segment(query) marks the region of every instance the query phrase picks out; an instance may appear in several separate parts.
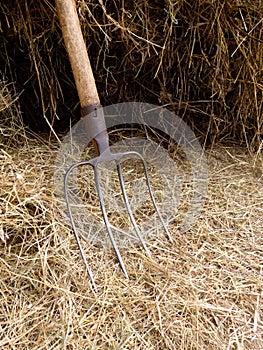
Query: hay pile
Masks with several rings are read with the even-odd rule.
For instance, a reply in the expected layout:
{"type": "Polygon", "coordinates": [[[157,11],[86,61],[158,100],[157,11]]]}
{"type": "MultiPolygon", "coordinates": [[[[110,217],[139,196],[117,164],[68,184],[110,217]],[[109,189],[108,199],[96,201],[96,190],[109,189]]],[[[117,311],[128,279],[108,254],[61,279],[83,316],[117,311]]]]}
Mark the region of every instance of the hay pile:
{"type": "Polygon", "coordinates": [[[263,189],[262,160],[259,155],[253,156],[243,149],[231,146],[217,147],[207,150],[210,179],[208,198],[202,217],[188,234],[178,232],[176,224],[169,226],[175,241],[172,245],[161,234],[150,239],[149,246],[153,256],[148,259],[140,248],[121,249],[131,279],[127,281],[122,274],[112,251],[97,245],[86,245],[87,260],[94,272],[99,291],[96,295],[91,289],[70,227],[64,223],[54,196],[53,180],[54,162],[58,145],[39,139],[24,137],[24,143],[0,144],[1,167],[0,258],[0,348],[5,349],[37,350],[66,349],[217,349],[263,349],[263,323],[262,296],[263,284],[262,215],[263,189]]]}
{"type": "MultiPolygon", "coordinates": [[[[175,1],[171,0],[159,1],[137,1],[91,2],[79,0],[78,5],[82,26],[95,74],[100,96],[104,105],[129,101],[138,101],[164,105],[189,122],[202,141],[209,144],[221,139],[233,139],[250,147],[259,148],[262,142],[261,138],[263,121],[262,113],[263,47],[262,25],[263,11],[261,0],[189,1],[175,1]]],[[[23,0],[18,3],[10,1],[1,3],[0,8],[2,13],[0,59],[5,81],[16,82],[18,92],[21,92],[20,101],[24,121],[34,129],[50,131],[51,125],[57,130],[64,130],[68,127],[70,118],[74,121],[79,118],[78,100],[67,56],[64,49],[62,38],[52,1],[33,1],[23,0]]]]}

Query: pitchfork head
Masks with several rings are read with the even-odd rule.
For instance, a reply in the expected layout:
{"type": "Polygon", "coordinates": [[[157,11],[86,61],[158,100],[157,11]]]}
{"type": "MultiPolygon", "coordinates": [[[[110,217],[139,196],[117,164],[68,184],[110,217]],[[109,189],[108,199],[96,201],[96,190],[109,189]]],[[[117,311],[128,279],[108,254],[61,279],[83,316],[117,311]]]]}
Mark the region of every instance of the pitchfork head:
{"type": "Polygon", "coordinates": [[[67,171],[64,178],[64,188],[67,207],[70,220],[73,230],[76,239],[87,271],[94,289],[97,290],[93,275],[91,270],[89,267],[74,219],[69,196],[68,180],[72,171],[79,167],[82,167],[87,165],[93,168],[95,184],[102,214],[108,235],[117,257],[121,268],[127,279],[129,277],[121,255],[115,240],[108,217],[101,187],[98,167],[101,163],[110,162],[115,163],[123,198],[128,215],[139,241],[150,258],[151,254],[142,235],[141,231],[137,224],[132,211],[127,194],[123,177],[121,162],[124,158],[127,159],[127,157],[136,158],[142,163],[143,167],[144,175],[149,194],[149,198],[166,233],[169,240],[172,242],[172,238],[156,203],[150,182],[149,175],[146,162],[141,154],[134,151],[130,151],[118,153],[112,153],[109,144],[109,138],[106,127],[103,109],[100,105],[94,105],[82,110],[84,117],[85,125],[88,133],[92,136],[93,142],[98,152],[98,156],[89,160],[77,162],[71,166],[67,171]]]}

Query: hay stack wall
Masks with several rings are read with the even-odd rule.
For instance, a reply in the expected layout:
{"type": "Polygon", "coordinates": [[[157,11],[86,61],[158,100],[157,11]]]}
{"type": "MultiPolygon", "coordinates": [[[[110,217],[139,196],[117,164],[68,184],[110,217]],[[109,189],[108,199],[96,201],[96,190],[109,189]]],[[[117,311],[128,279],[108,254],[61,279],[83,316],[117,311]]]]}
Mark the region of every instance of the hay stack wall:
{"type": "MultiPolygon", "coordinates": [[[[259,147],[262,141],[263,127],[262,104],[263,58],[263,8],[260,0],[231,0],[219,1],[215,0],[167,1],[152,0],[136,1],[92,1],[77,1],[83,31],[94,71],[101,100],[104,105],[128,101],[140,101],[163,105],[175,112],[189,123],[203,142],[213,143],[218,140],[231,140],[250,147],[259,147]]],[[[75,122],[79,117],[78,99],[71,70],[65,50],[53,2],[36,0],[1,2],[0,60],[2,73],[1,77],[2,83],[12,87],[10,94],[17,96],[24,123],[36,131],[66,131],[70,121],[75,122]]]]}

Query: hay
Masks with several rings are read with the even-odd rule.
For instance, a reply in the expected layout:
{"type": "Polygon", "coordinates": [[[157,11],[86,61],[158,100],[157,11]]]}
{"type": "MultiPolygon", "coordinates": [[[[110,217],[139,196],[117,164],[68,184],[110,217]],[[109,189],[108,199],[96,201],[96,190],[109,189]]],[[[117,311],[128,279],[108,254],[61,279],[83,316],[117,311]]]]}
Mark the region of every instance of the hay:
{"type": "Polygon", "coordinates": [[[0,111],[1,115],[0,130],[0,144],[5,145],[5,147],[14,147],[21,143],[23,144],[25,141],[25,129],[23,125],[19,103],[18,104],[19,97],[16,92],[14,84],[8,83],[2,78],[0,81],[0,111]]]}
{"type": "MultiPolygon", "coordinates": [[[[263,12],[261,0],[223,1],[202,0],[194,1],[117,1],[104,3],[100,1],[95,4],[82,0],[78,4],[82,27],[94,70],[99,92],[103,105],[129,101],[141,101],[165,106],[187,120],[204,143],[210,144],[220,140],[235,140],[248,147],[258,149],[262,142],[262,91],[263,51],[262,23],[263,12]]],[[[0,60],[8,82],[16,82],[18,91],[22,93],[20,100],[24,121],[36,130],[57,132],[68,128],[69,120],[76,121],[79,117],[78,100],[67,56],[64,49],[53,3],[47,1],[34,1],[22,0],[14,7],[11,2],[1,4],[1,11],[4,15],[1,25],[1,45],[0,60]]]]}
{"type": "Polygon", "coordinates": [[[1,248],[0,269],[1,273],[0,324],[0,347],[6,349],[196,349],[261,349],[263,345],[262,274],[262,211],[263,191],[262,161],[259,156],[253,160],[248,152],[232,146],[217,147],[207,151],[210,174],[209,196],[202,217],[188,234],[179,233],[176,226],[171,224],[170,229],[175,239],[173,246],[162,236],[153,237],[149,242],[153,257],[149,258],[136,246],[122,251],[130,277],[129,281],[124,278],[111,250],[95,245],[86,247],[89,264],[96,273],[95,277],[100,291],[96,296],[91,289],[70,227],[65,224],[57,207],[52,186],[56,145],[28,139],[24,146],[15,149],[1,145],[1,225],[1,248]]]}
{"type": "MultiPolygon", "coordinates": [[[[85,250],[99,288],[97,295],[91,289],[70,226],[65,223],[54,196],[53,175],[58,142],[42,139],[39,135],[29,136],[22,124],[21,117],[43,127],[42,118],[56,129],[56,117],[67,110],[74,121],[77,100],[62,43],[54,15],[54,9],[48,1],[21,2],[12,7],[4,3],[0,5],[5,18],[1,26],[5,40],[1,41],[0,57],[6,70],[1,83],[0,197],[0,348],[38,350],[67,349],[263,349],[262,274],[262,243],[263,164],[261,152],[262,114],[262,32],[261,27],[262,9],[259,2],[205,2],[201,0],[192,5],[185,1],[177,2],[131,2],[123,8],[115,1],[103,8],[102,2],[95,6],[83,1],[78,2],[85,34],[93,39],[90,48],[101,94],[106,104],[130,99],[165,104],[182,115],[195,115],[202,120],[206,143],[235,137],[249,148],[256,144],[257,153],[253,154],[232,144],[207,148],[207,153],[210,178],[208,198],[201,218],[188,234],[179,233],[176,222],[169,225],[176,242],[170,244],[161,233],[150,238],[149,247],[153,256],[148,259],[139,247],[133,246],[121,250],[131,279],[127,281],[122,274],[112,251],[97,244],[87,244],[85,250]],[[14,62],[18,52],[26,59],[27,76],[21,75],[14,62]],[[44,52],[55,53],[47,58],[44,52]],[[86,18],[92,21],[87,26],[86,18]]],[[[189,119],[195,130],[203,126],[189,119]]],[[[183,202],[180,214],[186,209],[183,202]]],[[[159,184],[154,184],[157,191],[159,184]]]]}

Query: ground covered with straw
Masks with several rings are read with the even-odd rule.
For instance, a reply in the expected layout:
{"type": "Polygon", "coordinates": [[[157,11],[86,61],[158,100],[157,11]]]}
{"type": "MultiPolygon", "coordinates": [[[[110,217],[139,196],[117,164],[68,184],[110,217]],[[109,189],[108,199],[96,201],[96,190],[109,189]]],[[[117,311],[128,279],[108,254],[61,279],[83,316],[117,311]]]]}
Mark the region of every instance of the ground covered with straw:
{"type": "Polygon", "coordinates": [[[53,187],[53,167],[57,146],[46,142],[27,139],[16,148],[1,144],[1,204],[0,241],[1,247],[0,270],[0,345],[2,349],[201,349],[263,349],[263,313],[262,306],[263,266],[262,217],[263,189],[262,162],[259,155],[253,156],[245,150],[231,146],[219,146],[206,150],[210,177],[208,196],[202,216],[190,232],[182,234],[177,229],[176,224],[169,226],[174,239],[173,245],[160,234],[148,244],[154,256],[150,258],[137,246],[121,250],[131,279],[127,281],[122,274],[112,251],[97,245],[86,245],[88,261],[94,271],[99,290],[97,294],[92,291],[70,226],[65,224],[57,207],[53,187]]]}

